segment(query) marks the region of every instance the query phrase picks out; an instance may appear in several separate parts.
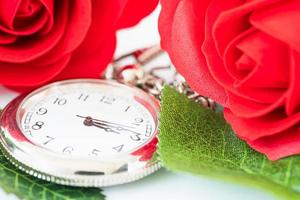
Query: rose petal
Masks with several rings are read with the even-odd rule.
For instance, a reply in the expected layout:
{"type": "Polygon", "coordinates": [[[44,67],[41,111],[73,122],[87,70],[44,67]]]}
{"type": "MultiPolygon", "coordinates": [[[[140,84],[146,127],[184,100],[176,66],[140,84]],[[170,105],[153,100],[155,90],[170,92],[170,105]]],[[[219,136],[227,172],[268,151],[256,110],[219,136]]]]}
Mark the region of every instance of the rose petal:
{"type": "MultiPolygon", "coordinates": [[[[123,0],[107,1],[103,1],[93,0],[92,7],[85,1],[78,0],[79,3],[72,3],[71,7],[63,8],[60,4],[58,11],[55,6],[55,19],[59,18],[58,14],[63,13],[64,16],[70,16],[67,20],[73,21],[63,26],[63,35],[58,35],[58,39],[54,46],[50,51],[44,52],[45,54],[38,56],[31,60],[19,60],[12,62],[15,64],[4,63],[0,64],[0,71],[2,72],[1,68],[5,69],[0,79],[4,84],[14,88],[23,89],[22,86],[29,87],[35,87],[52,81],[70,78],[79,78],[83,77],[90,78],[98,78],[112,58],[113,52],[115,48],[115,34],[118,22],[122,16],[127,2],[123,0]],[[20,68],[20,74],[13,76],[12,73],[20,68]],[[29,78],[21,76],[25,74],[30,74],[29,78]],[[92,19],[91,25],[88,21],[92,19]],[[16,79],[24,78],[20,81],[16,79]],[[41,73],[40,78],[37,74],[41,73]],[[33,71],[37,73],[30,73],[33,71]],[[88,9],[91,8],[92,12],[88,9]],[[68,25],[73,27],[67,27],[68,25]]],[[[57,29],[57,24],[61,23],[62,18],[57,23],[57,19],[52,29],[57,29]]],[[[39,35],[35,35],[36,39],[44,38],[39,35]]],[[[52,18],[50,6],[48,13],[52,18]]],[[[53,34],[51,30],[46,36],[53,34]]],[[[51,19],[46,23],[50,23],[51,19]]],[[[133,16],[137,18],[140,16],[133,16]]]]}
{"type": "MultiPolygon", "coordinates": [[[[85,38],[82,42],[78,48],[80,48],[80,52],[84,54],[83,57],[87,57],[89,54],[99,50],[102,48],[102,43],[106,43],[108,39],[106,38],[111,38],[115,33],[118,22],[126,5],[127,1],[120,0],[116,1],[106,1],[92,0],[92,13],[91,20],[92,18],[91,24],[85,38]]],[[[114,42],[112,40],[112,45],[114,42]]],[[[100,56],[99,59],[100,61],[100,56]]]]}
{"type": "MultiPolygon", "coordinates": [[[[21,0],[19,5],[17,9],[17,12],[14,18],[17,17],[29,17],[33,15],[35,14],[33,13],[38,13],[42,8],[41,0],[35,0],[37,1],[29,0],[21,0]]],[[[48,1],[50,0],[45,0],[48,1]]]]}
{"type": "MultiPolygon", "coordinates": [[[[92,3],[92,10],[90,18],[92,19],[91,23],[85,37],[80,46],[76,48],[72,54],[72,57],[68,65],[64,71],[58,76],[57,76],[55,80],[60,80],[64,78],[77,78],[81,77],[90,78],[99,78],[101,73],[112,59],[113,51],[115,47],[115,27],[124,7],[126,4],[126,2],[111,1],[109,2],[94,0],[92,3]]],[[[54,48],[51,53],[44,56],[38,62],[47,63],[49,56],[51,59],[49,60],[55,59],[57,51],[54,48]]],[[[84,3],[86,1],[81,1],[84,3]]]]}
{"type": "Polygon", "coordinates": [[[45,24],[43,28],[39,33],[41,35],[45,35],[49,33],[53,27],[54,23],[54,4],[53,0],[40,0],[46,10],[48,18],[48,20],[46,24],[45,24]]]}
{"type": "Polygon", "coordinates": [[[300,154],[300,132],[299,128],[295,127],[294,128],[288,129],[284,131],[279,134],[267,137],[264,137],[260,139],[253,141],[248,141],[248,143],[251,147],[260,152],[266,155],[270,160],[274,160],[274,161],[288,156],[300,154]]]}
{"type": "Polygon", "coordinates": [[[255,67],[256,66],[256,62],[253,60],[248,56],[244,54],[242,54],[240,58],[236,61],[236,66],[237,70],[241,71],[245,74],[249,74],[255,67]]]}
{"type": "MultiPolygon", "coordinates": [[[[77,52],[77,53],[73,55],[72,59],[64,64],[61,65],[62,69],[58,73],[54,73],[54,76],[46,76],[47,79],[40,83],[33,83],[32,86],[17,86],[5,85],[9,88],[22,93],[27,93],[37,88],[38,87],[43,85],[51,80],[51,82],[74,78],[100,78],[101,73],[103,72],[107,64],[111,61],[113,53],[115,49],[115,44],[116,38],[110,40],[109,45],[105,48],[101,49],[93,54],[90,54],[86,61],[79,56],[81,52],[77,52]],[[100,59],[99,61],[99,56],[106,59],[100,59]]],[[[53,64],[49,65],[53,67],[53,64]]],[[[43,67],[49,67],[48,65],[43,67]]],[[[36,80],[31,80],[34,81],[36,80]]]]}
{"type": "MultiPolygon", "coordinates": [[[[164,17],[162,14],[159,24],[162,40],[166,42],[170,42],[170,44],[166,44],[162,43],[163,48],[167,50],[178,71],[184,76],[192,88],[201,94],[207,96],[224,105],[226,104],[226,95],[223,88],[218,85],[210,75],[206,66],[206,62],[201,50],[200,44],[202,43],[204,36],[204,17],[205,10],[210,1],[206,0],[207,1],[201,1],[194,3],[187,1],[180,1],[174,11],[173,24],[170,24],[170,21],[163,21],[168,18],[173,14],[168,14],[164,17]],[[203,13],[195,16],[195,10],[197,10],[197,13],[203,13]],[[198,27],[203,23],[203,29],[198,27]],[[165,29],[164,26],[173,26],[165,29]],[[164,32],[169,29],[171,32],[164,32]],[[168,37],[172,39],[164,39],[168,37]]],[[[163,9],[173,3],[169,1],[162,1],[163,9]]],[[[174,8],[173,6],[168,8],[174,8]]]]}
{"type": "Polygon", "coordinates": [[[112,59],[115,48],[116,42],[116,38],[115,38],[112,33],[113,38],[107,38],[106,37],[107,41],[106,43],[102,43],[102,48],[99,48],[89,54],[86,54],[83,49],[80,48],[73,53],[70,61],[64,70],[56,77],[55,76],[55,80],[59,80],[73,78],[100,78],[101,75],[104,70],[107,66],[107,65],[112,59]]]}
{"type": "MultiPolygon", "coordinates": [[[[61,56],[71,53],[73,51],[87,39],[86,36],[88,32],[92,22],[91,9],[92,9],[90,1],[79,1],[79,3],[76,2],[71,11],[70,18],[70,22],[66,25],[67,27],[65,32],[61,40],[51,51],[44,55],[36,59],[35,58],[35,62],[39,63],[43,66],[47,66],[47,65],[60,59],[61,56]],[[80,19],[77,17],[80,16],[80,19]]],[[[86,50],[87,55],[89,53],[91,48],[93,51],[93,46],[99,43],[94,39],[98,36],[94,36],[93,44],[90,44],[90,48],[86,50]]],[[[113,34],[115,33],[110,33],[113,34]]]]}
{"type": "Polygon", "coordinates": [[[268,136],[275,135],[284,131],[291,128],[299,123],[300,119],[300,113],[287,117],[283,108],[281,109],[270,113],[258,118],[251,118],[247,119],[238,117],[232,113],[229,109],[224,109],[224,114],[225,118],[230,124],[237,135],[243,139],[249,141],[253,141],[263,137],[268,136]]]}
{"type": "Polygon", "coordinates": [[[59,42],[63,35],[65,30],[68,18],[68,15],[66,15],[65,11],[68,10],[68,6],[67,1],[62,1],[60,5],[57,8],[57,12],[56,21],[55,25],[50,33],[45,36],[41,37],[36,36],[34,40],[28,39],[18,43],[17,45],[11,46],[13,45],[7,46],[0,46],[0,60],[4,62],[21,63],[30,61],[39,57],[50,51],[59,42]]]}
{"type": "MultiPolygon", "coordinates": [[[[221,57],[221,53],[217,49],[215,45],[215,41],[213,37],[213,28],[215,21],[218,17],[220,13],[227,9],[240,5],[242,3],[239,1],[231,0],[229,1],[214,1],[216,2],[211,4],[206,8],[204,8],[204,14],[206,11],[205,26],[205,36],[202,47],[202,51],[206,59],[209,71],[207,73],[211,74],[212,78],[220,85],[226,89],[232,86],[234,81],[230,75],[226,70],[224,66],[223,58],[221,57]]],[[[194,45],[197,42],[193,41],[194,45]]],[[[180,28],[181,31],[184,28],[180,28]]],[[[223,106],[227,106],[223,104],[223,106]]]]}
{"type": "Polygon", "coordinates": [[[211,8],[207,12],[207,16],[211,19],[211,23],[208,27],[212,34],[213,35],[214,43],[220,56],[223,57],[224,52],[229,42],[233,40],[234,38],[250,28],[250,25],[248,17],[249,13],[262,7],[265,7],[279,0],[254,0],[245,2],[238,0],[229,0],[225,1],[221,0],[217,0],[211,4],[211,8]]]}
{"type": "MultiPolygon", "coordinates": [[[[243,33],[232,41],[225,50],[226,66],[227,71],[232,70],[236,77],[239,72],[234,70],[232,66],[234,63],[234,55],[237,54],[237,48],[241,51],[248,57],[255,61],[258,64],[247,74],[240,74],[239,79],[235,79],[233,85],[226,85],[227,90],[245,100],[242,101],[248,100],[252,102],[256,102],[260,104],[251,108],[245,109],[245,106],[239,101],[235,102],[231,99],[230,108],[235,114],[241,117],[256,117],[266,112],[262,111],[267,109],[270,113],[270,107],[276,108],[272,104],[278,105],[277,101],[279,101],[284,94],[288,84],[289,75],[286,69],[287,68],[288,54],[287,47],[279,41],[272,38],[260,32],[250,30],[243,33]],[[270,72],[270,66],[272,66],[272,70],[270,72]],[[243,107],[240,110],[239,106],[243,107]],[[256,108],[261,107],[261,110],[256,108]],[[234,109],[238,108],[238,110],[234,109]]],[[[215,74],[221,77],[216,70],[215,74]]]]}
{"type": "Polygon", "coordinates": [[[16,14],[20,4],[21,4],[22,0],[2,0],[0,3],[0,21],[7,27],[11,29],[13,29],[13,20],[16,14]]]}
{"type": "MultiPolygon", "coordinates": [[[[248,71],[246,74],[245,71],[238,70],[238,66],[236,64],[243,56],[244,55],[246,56],[248,61],[251,59],[251,66],[248,66],[248,68],[254,69],[257,64],[255,61],[245,54],[238,49],[237,46],[241,40],[245,38],[255,30],[250,28],[237,36],[230,42],[228,44],[224,51],[223,59],[224,61],[224,66],[226,71],[233,81],[236,82],[240,80],[242,80],[252,71],[248,71]]],[[[234,93],[238,92],[233,87],[229,87],[226,89],[233,90],[232,92],[234,93]]]]}
{"type": "Polygon", "coordinates": [[[50,65],[41,67],[37,62],[35,66],[33,63],[15,64],[14,62],[13,64],[9,63],[0,63],[0,84],[2,84],[8,86],[24,86],[28,87],[37,86],[41,85],[50,80],[62,71],[70,59],[70,55],[67,55],[63,57],[56,63],[51,63],[50,65]],[[17,69],[17,74],[16,72],[17,69]]]}
{"type": "Polygon", "coordinates": [[[15,18],[14,27],[14,29],[6,28],[5,26],[1,26],[0,24],[0,30],[5,33],[14,35],[18,36],[22,36],[31,35],[38,32],[38,31],[42,29],[48,20],[48,16],[46,13],[42,12],[38,13],[35,13],[37,14],[30,17],[21,19],[15,18]]]}
{"type": "Polygon", "coordinates": [[[43,0],[37,1],[23,0],[15,7],[15,14],[11,16],[10,22],[10,26],[0,25],[0,30],[6,33],[21,36],[34,34],[43,28],[42,34],[49,32],[52,27],[53,23],[53,0],[43,0]],[[43,12],[46,10],[48,12],[43,12]]]}
{"type": "MultiPolygon", "coordinates": [[[[86,1],[78,0],[72,0],[72,6],[69,8],[68,21],[67,27],[65,31],[64,35],[62,39],[63,41],[59,43],[59,49],[56,45],[56,47],[55,51],[59,51],[60,54],[64,55],[69,53],[79,46],[83,41],[84,40],[91,25],[93,19],[91,14],[92,12],[92,5],[90,0],[86,1]]],[[[101,10],[96,11],[101,13],[101,10]]],[[[56,18],[55,20],[61,20],[57,18],[56,18]]],[[[93,4],[93,8],[94,6],[96,7],[97,6],[93,4]]],[[[95,37],[94,40],[98,37],[95,37]]]]}
{"type": "Polygon", "coordinates": [[[297,51],[300,51],[300,39],[299,35],[300,29],[300,0],[290,0],[288,1],[279,1],[278,3],[274,3],[268,6],[257,9],[254,11],[250,18],[251,24],[258,29],[287,44],[297,51]]]}
{"type": "Polygon", "coordinates": [[[289,71],[285,69],[289,67],[289,50],[287,46],[283,43],[259,31],[255,31],[246,37],[237,44],[237,48],[239,49],[248,56],[252,59],[258,64],[258,68],[256,69],[250,74],[241,81],[238,86],[250,87],[259,88],[270,88],[268,89],[276,88],[280,88],[284,89],[288,87],[289,71]],[[269,70],[271,66],[272,70],[269,70]]]}
{"type": "MultiPolygon", "coordinates": [[[[233,88],[235,81],[232,77],[228,72],[224,66],[223,53],[227,47],[224,42],[223,49],[222,51],[222,43],[221,46],[218,42],[221,38],[217,39],[217,33],[221,32],[217,27],[228,27],[223,25],[225,24],[231,26],[229,22],[233,23],[232,19],[238,18],[245,15],[254,9],[258,6],[260,7],[270,3],[272,1],[255,1],[245,4],[241,4],[241,2],[232,0],[233,1],[218,1],[218,3],[212,4],[210,6],[207,10],[206,31],[205,40],[202,49],[208,63],[209,69],[211,73],[215,80],[227,90],[236,95],[239,100],[246,102],[246,99],[250,100],[249,104],[253,105],[255,100],[252,95],[252,97],[247,95],[240,92],[235,88],[233,88]],[[230,9],[233,7],[235,9],[230,9]]],[[[275,108],[275,105],[281,105],[282,99],[272,105],[268,108],[267,103],[265,109],[261,106],[264,104],[257,105],[256,108],[260,106],[263,110],[258,111],[253,113],[254,109],[250,109],[251,112],[244,111],[238,107],[236,109],[242,112],[238,114],[241,116],[251,115],[255,116],[259,114],[263,113],[271,108],[275,108]]],[[[227,31],[222,29],[222,32],[226,42],[226,37],[230,43],[236,36],[243,35],[239,32],[229,31],[229,35],[227,36],[227,31]]],[[[272,97],[274,100],[277,94],[279,90],[276,89],[272,97]]],[[[231,100],[230,107],[235,103],[233,100],[233,95],[231,95],[231,100]]],[[[247,27],[241,27],[240,31],[244,29],[247,33],[247,27]]],[[[240,103],[238,104],[242,106],[241,108],[246,108],[240,103]]],[[[264,99],[258,99],[258,103],[259,102],[264,99]]],[[[270,103],[270,99],[265,99],[270,103]]],[[[249,95],[252,93],[247,93],[249,95]]],[[[238,111],[235,112],[236,115],[238,111]]]]}
{"type": "MultiPolygon", "coordinates": [[[[115,46],[115,33],[119,20],[124,21],[122,18],[127,16],[123,12],[127,2],[125,1],[115,1],[107,2],[95,0],[93,1],[92,14],[92,23],[86,36],[84,41],[81,44],[74,52],[71,60],[64,72],[59,75],[56,79],[62,79],[63,77],[72,78],[84,77],[89,78],[99,78],[101,74],[111,60],[115,46]]],[[[141,17],[139,12],[137,15],[131,13],[131,17],[136,18],[136,19],[141,17]]],[[[144,14],[148,12],[147,8],[144,14]]]]}
{"type": "Polygon", "coordinates": [[[286,111],[287,115],[290,115],[298,113],[300,110],[300,63],[300,53],[297,52],[293,50],[290,50],[290,57],[291,55],[290,62],[290,84],[289,88],[287,92],[287,96],[286,111]]]}
{"type": "Polygon", "coordinates": [[[160,35],[162,39],[161,42],[161,44],[162,48],[163,48],[169,52],[173,51],[172,50],[171,46],[172,42],[171,37],[169,37],[172,32],[174,15],[176,14],[177,8],[180,1],[181,0],[174,0],[171,2],[167,0],[161,0],[161,6],[162,6],[159,18],[159,23],[158,23],[160,35]]]}
{"type": "Polygon", "coordinates": [[[112,1],[109,3],[103,1],[93,0],[92,15],[92,23],[88,32],[85,39],[79,47],[74,51],[70,62],[64,71],[55,79],[57,80],[61,79],[65,77],[70,78],[76,78],[80,77],[91,78],[99,78],[101,74],[104,70],[109,62],[111,61],[116,41],[115,36],[116,24],[118,24],[118,21],[127,2],[121,1],[112,1]]]}
{"type": "MultiPolygon", "coordinates": [[[[275,103],[269,104],[259,103],[259,102],[246,99],[235,94],[233,94],[229,92],[227,93],[228,97],[228,106],[230,109],[236,116],[245,118],[249,118],[258,117],[268,114],[268,113],[273,111],[279,107],[279,106],[283,106],[286,99],[286,95],[282,95],[283,91],[279,89],[277,90],[273,89],[275,90],[272,90],[272,95],[281,97],[274,102],[275,103]],[[278,94],[275,93],[277,92],[278,94]]],[[[248,89],[245,91],[241,90],[241,92],[244,92],[248,94],[248,95],[255,96],[255,94],[260,95],[265,92],[265,93],[269,93],[267,89],[263,90],[264,89],[248,89]]]]}
{"type": "Polygon", "coordinates": [[[232,86],[234,83],[233,77],[228,72],[224,66],[224,53],[226,49],[230,42],[234,40],[234,38],[241,37],[245,32],[249,31],[249,25],[247,22],[247,14],[255,9],[255,8],[264,6],[273,2],[274,1],[267,0],[253,1],[245,3],[238,0],[231,0],[227,1],[217,0],[209,6],[206,11],[205,39],[202,48],[202,50],[206,58],[209,70],[215,80],[227,90],[232,90],[235,94],[237,91],[233,90],[232,86]]]}
{"type": "Polygon", "coordinates": [[[126,6],[123,11],[117,26],[119,30],[119,28],[124,28],[132,26],[136,24],[144,17],[153,11],[157,5],[159,0],[142,0],[144,1],[138,0],[127,0],[126,6]]]}
{"type": "MultiPolygon", "coordinates": [[[[91,25],[92,19],[91,12],[92,14],[92,8],[91,1],[90,1],[73,0],[73,2],[72,7],[67,11],[71,12],[69,14],[68,22],[65,33],[64,34],[60,42],[48,53],[43,58],[39,59],[39,62],[43,62],[43,60],[52,60],[59,55],[65,55],[71,52],[75,49],[82,43],[86,36],[87,32],[88,32],[91,25]]],[[[96,36],[94,39],[97,38],[96,36]]]]}
{"type": "Polygon", "coordinates": [[[0,33],[0,45],[5,45],[13,43],[17,40],[17,37],[15,36],[3,33],[0,33]]]}

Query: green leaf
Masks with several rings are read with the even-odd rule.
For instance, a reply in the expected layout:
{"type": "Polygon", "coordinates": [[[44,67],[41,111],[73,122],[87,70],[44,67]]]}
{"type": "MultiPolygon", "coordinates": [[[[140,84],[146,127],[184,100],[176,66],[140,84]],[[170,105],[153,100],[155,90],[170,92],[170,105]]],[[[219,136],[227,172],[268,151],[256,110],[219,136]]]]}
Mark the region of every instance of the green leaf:
{"type": "Polygon", "coordinates": [[[9,162],[0,151],[0,187],[8,193],[12,193],[19,197],[20,199],[25,200],[104,200],[105,196],[101,193],[101,189],[97,188],[84,188],[65,186],[55,184],[38,179],[26,174],[18,169],[9,162]]]}
{"type": "Polygon", "coordinates": [[[295,156],[283,159],[276,162],[269,161],[264,155],[253,150],[245,143],[236,137],[231,128],[224,120],[222,113],[216,113],[208,109],[202,107],[196,103],[187,99],[184,95],[178,93],[170,87],[166,87],[163,91],[162,100],[162,110],[160,116],[160,121],[159,148],[158,152],[163,165],[170,170],[188,172],[198,175],[205,175],[230,181],[246,184],[265,189],[284,199],[295,200],[300,198],[300,156],[295,156]]]}

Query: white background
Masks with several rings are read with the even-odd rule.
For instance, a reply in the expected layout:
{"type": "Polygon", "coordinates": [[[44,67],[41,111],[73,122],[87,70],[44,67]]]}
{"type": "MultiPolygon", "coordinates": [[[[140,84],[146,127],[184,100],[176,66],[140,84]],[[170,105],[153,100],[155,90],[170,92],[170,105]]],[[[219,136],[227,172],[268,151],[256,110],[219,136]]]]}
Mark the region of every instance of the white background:
{"type": "MultiPolygon", "coordinates": [[[[263,200],[272,200],[276,199],[272,195],[256,189],[244,186],[235,185],[217,180],[185,174],[172,173],[162,169],[156,173],[136,182],[118,186],[104,188],[104,193],[107,197],[106,200],[166,200],[164,199],[180,200],[184,199],[189,200],[197,200],[201,199],[206,200],[263,200]]],[[[157,20],[159,13],[159,7],[152,15],[143,20],[140,24],[133,28],[120,31],[118,34],[118,45],[116,55],[120,55],[129,51],[159,43],[159,35],[157,29],[157,20]]],[[[0,86],[0,108],[4,106],[13,98],[18,95],[17,94],[0,86]]],[[[0,200],[7,200],[18,199],[12,195],[6,195],[0,188],[0,200]]]]}

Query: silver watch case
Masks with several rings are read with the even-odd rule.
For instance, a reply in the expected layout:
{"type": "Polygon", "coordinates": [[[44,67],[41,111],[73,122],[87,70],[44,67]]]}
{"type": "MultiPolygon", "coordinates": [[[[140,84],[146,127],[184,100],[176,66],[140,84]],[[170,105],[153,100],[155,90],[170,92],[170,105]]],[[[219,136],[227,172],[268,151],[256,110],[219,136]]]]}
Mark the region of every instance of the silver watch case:
{"type": "Polygon", "coordinates": [[[23,95],[18,97],[9,104],[6,107],[1,114],[0,119],[0,146],[2,151],[8,160],[21,170],[29,174],[41,179],[59,184],[74,186],[89,187],[100,187],[121,184],[137,180],[150,174],[159,169],[161,165],[157,159],[152,159],[153,155],[142,155],[151,153],[155,154],[156,147],[155,140],[157,140],[155,136],[148,144],[143,146],[134,154],[122,154],[115,156],[96,160],[79,157],[70,157],[52,152],[37,146],[29,141],[23,134],[18,125],[16,117],[19,107],[26,98],[34,93],[36,93],[48,87],[57,86],[67,83],[85,81],[102,84],[108,84],[117,87],[125,88],[129,89],[137,95],[147,101],[152,110],[158,115],[159,107],[158,101],[140,89],[127,86],[119,83],[106,80],[84,79],[76,79],[53,83],[45,86],[27,95],[23,95]],[[147,150],[147,148],[155,148],[154,152],[147,150]]]}

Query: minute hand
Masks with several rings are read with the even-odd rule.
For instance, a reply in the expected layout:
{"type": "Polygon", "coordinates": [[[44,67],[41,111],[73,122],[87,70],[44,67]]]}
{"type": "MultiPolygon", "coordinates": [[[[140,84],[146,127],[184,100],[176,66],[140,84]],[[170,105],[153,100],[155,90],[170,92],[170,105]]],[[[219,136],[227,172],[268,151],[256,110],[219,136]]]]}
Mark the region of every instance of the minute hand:
{"type": "Polygon", "coordinates": [[[107,132],[112,132],[118,134],[120,134],[120,132],[118,132],[112,129],[112,127],[107,126],[109,127],[105,127],[105,125],[103,126],[102,124],[94,123],[94,121],[91,125],[96,127],[99,128],[100,128],[106,131],[107,132]]]}
{"type": "Polygon", "coordinates": [[[103,124],[115,126],[119,126],[129,128],[135,128],[133,127],[132,127],[116,123],[112,122],[110,122],[102,120],[97,119],[90,117],[86,117],[78,115],[76,116],[82,118],[86,119],[89,118],[91,120],[96,123],[97,122],[103,124]]]}
{"type": "Polygon", "coordinates": [[[125,128],[121,125],[117,126],[110,125],[105,123],[93,121],[93,125],[94,124],[102,126],[106,126],[108,127],[117,129],[118,131],[122,131],[122,130],[126,131],[139,135],[140,135],[142,134],[131,130],[127,128],[125,128]]]}

